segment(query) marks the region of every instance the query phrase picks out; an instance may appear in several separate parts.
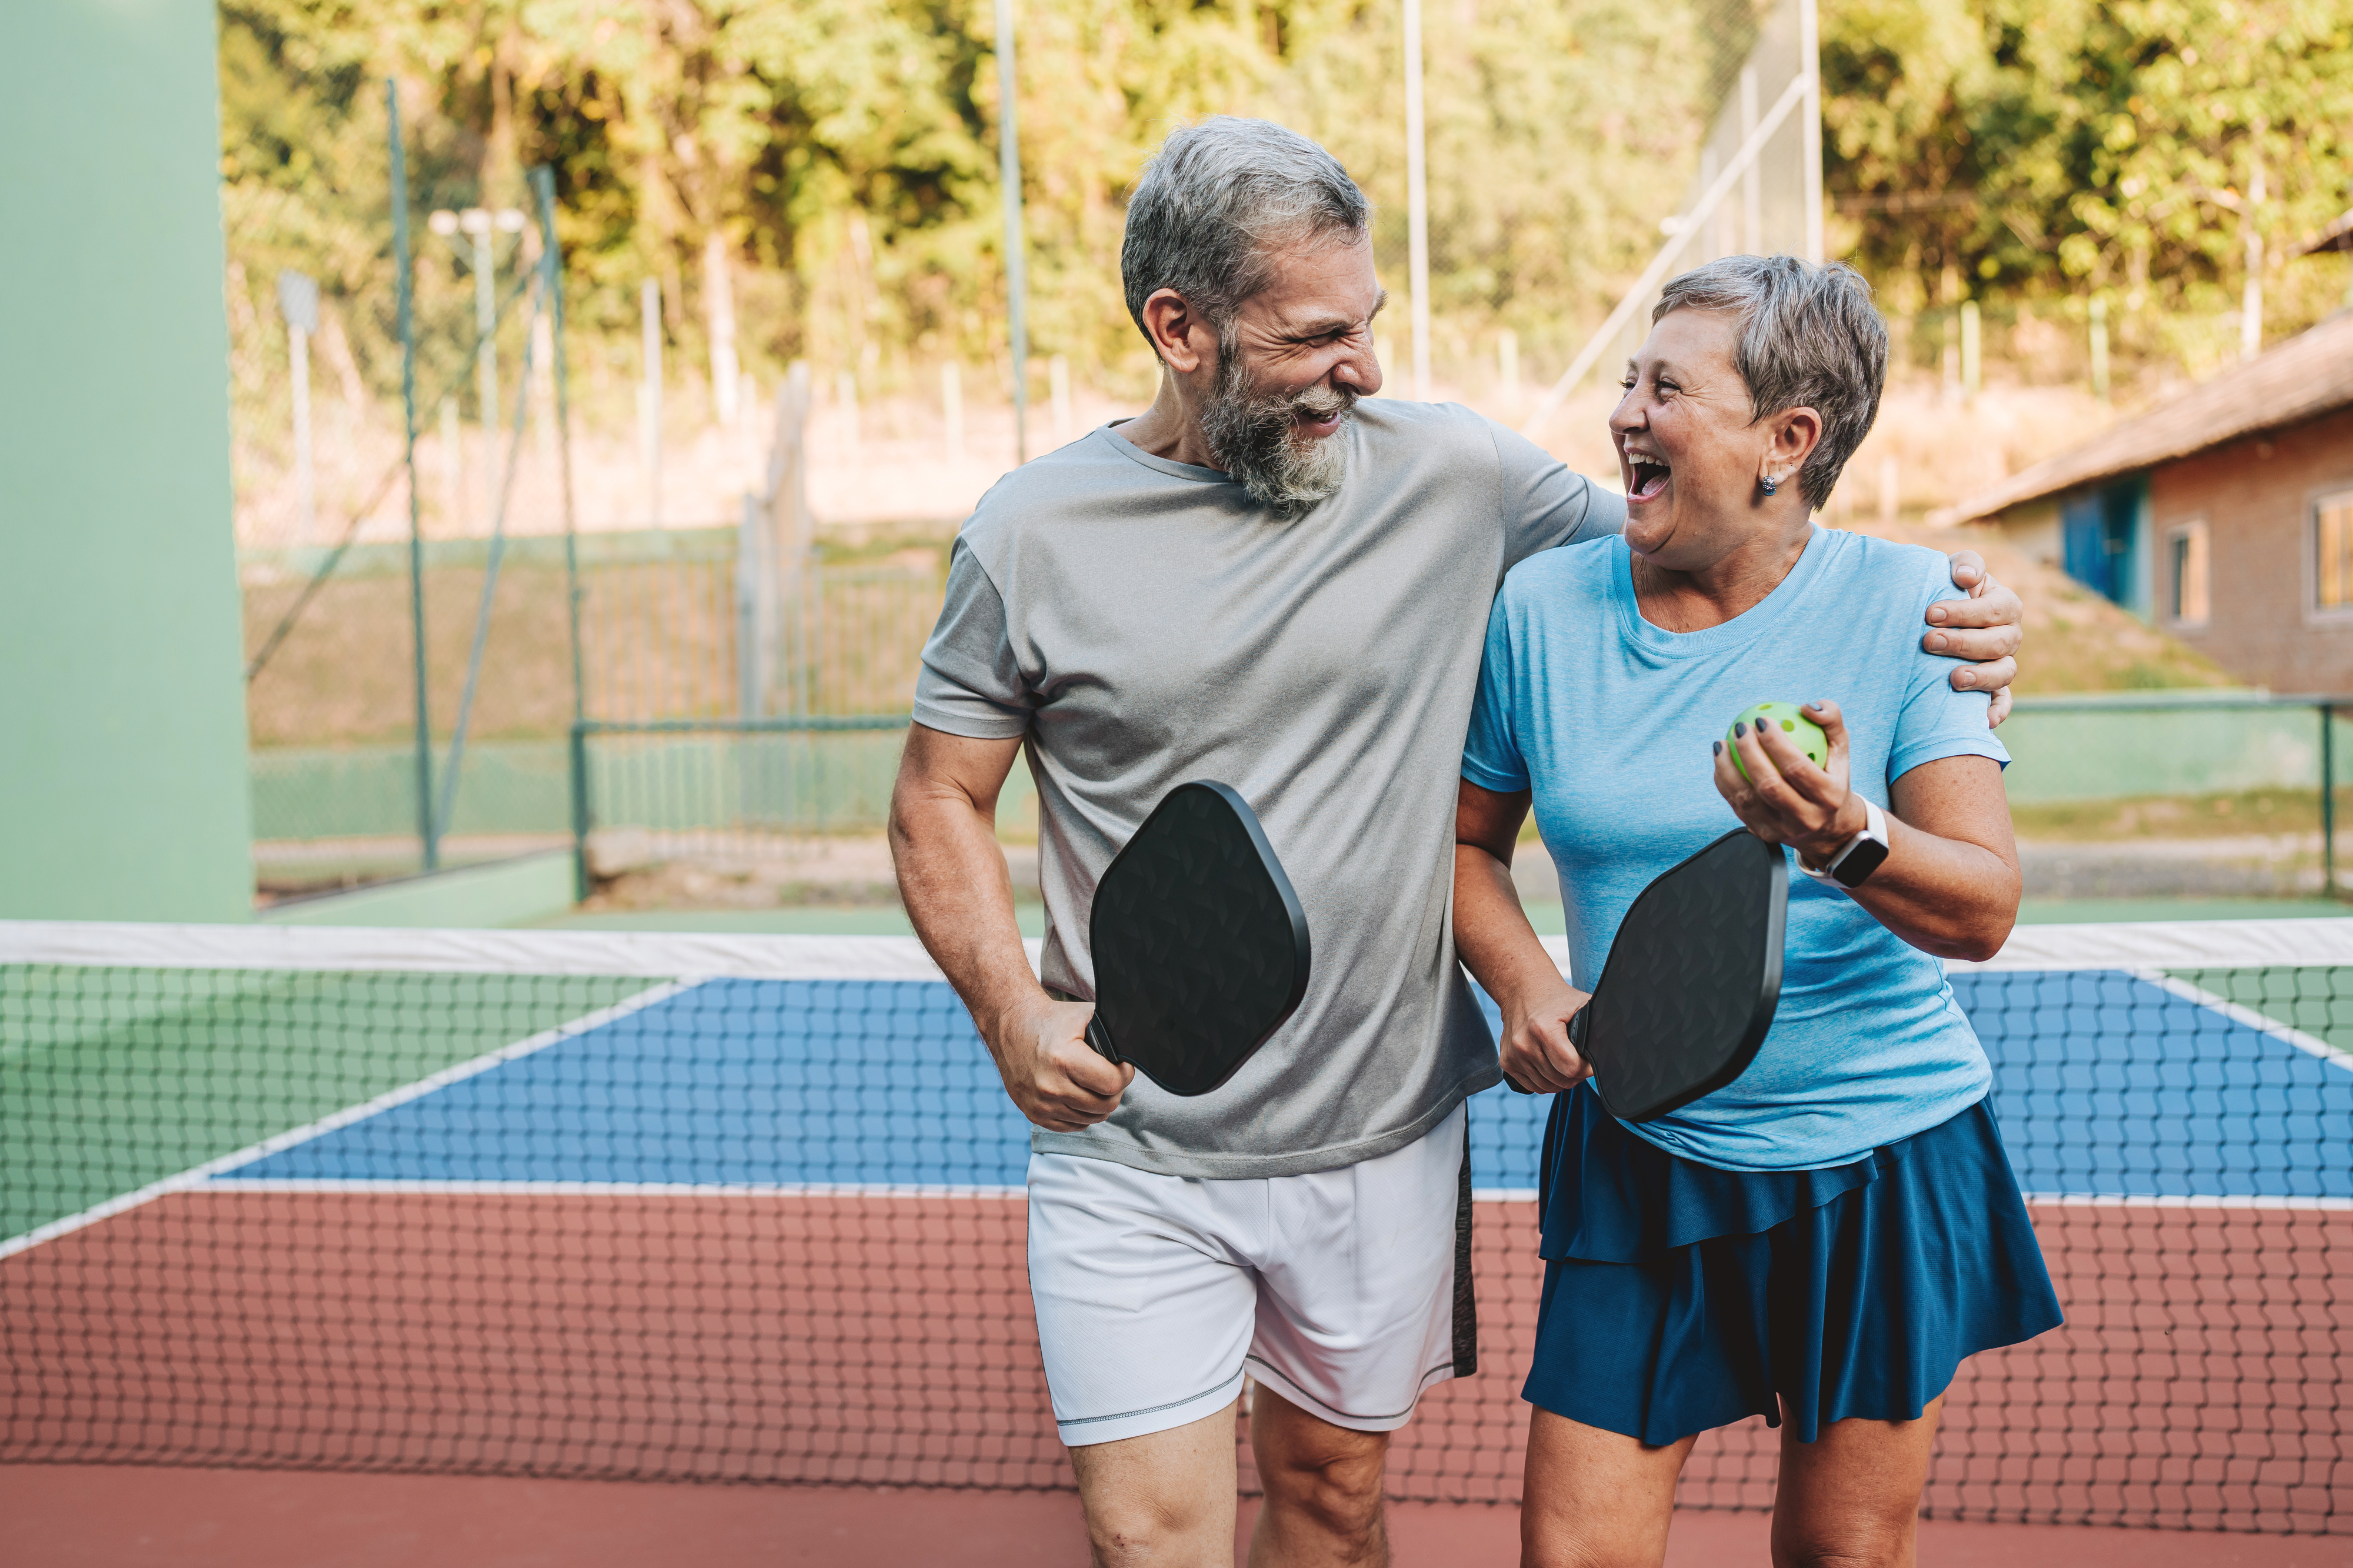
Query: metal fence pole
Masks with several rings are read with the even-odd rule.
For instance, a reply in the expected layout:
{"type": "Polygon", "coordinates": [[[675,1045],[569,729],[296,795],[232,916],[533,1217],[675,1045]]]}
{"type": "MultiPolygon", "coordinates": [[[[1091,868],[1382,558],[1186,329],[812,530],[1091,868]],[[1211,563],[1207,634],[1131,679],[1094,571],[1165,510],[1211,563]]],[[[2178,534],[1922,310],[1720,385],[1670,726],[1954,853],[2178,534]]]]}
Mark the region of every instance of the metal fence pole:
{"type": "Polygon", "coordinates": [[[571,821],[574,844],[575,901],[584,900],[592,889],[587,847],[591,825],[587,762],[587,721],[575,719],[570,729],[568,763],[571,821]]]}
{"type": "Polygon", "coordinates": [[[561,500],[565,541],[568,631],[575,721],[586,718],[585,663],[581,617],[583,592],[579,574],[575,505],[570,458],[568,418],[568,370],[562,258],[555,226],[554,170],[544,163],[531,170],[528,178],[534,195],[542,237],[543,288],[549,312],[561,500]]]}
{"type": "Polygon", "coordinates": [[[401,342],[405,460],[408,494],[411,596],[414,650],[416,781],[423,870],[438,870],[439,857],[435,816],[429,713],[420,503],[416,468],[416,349],[408,223],[408,192],[396,80],[385,80],[398,335],[401,342]]]}
{"type": "Polygon", "coordinates": [[[733,583],[737,621],[736,635],[737,717],[750,721],[765,715],[766,649],[771,640],[765,631],[764,599],[767,579],[764,545],[767,512],[763,497],[748,489],[742,496],[733,583]]]}
{"type": "Polygon", "coordinates": [[[999,121],[1000,177],[1006,250],[1005,258],[1008,306],[1008,350],[1011,362],[1016,466],[1026,463],[1029,342],[1026,321],[1026,252],[1017,113],[1018,73],[1016,59],[1014,0],[997,0],[995,7],[1000,110],[999,121]]]}

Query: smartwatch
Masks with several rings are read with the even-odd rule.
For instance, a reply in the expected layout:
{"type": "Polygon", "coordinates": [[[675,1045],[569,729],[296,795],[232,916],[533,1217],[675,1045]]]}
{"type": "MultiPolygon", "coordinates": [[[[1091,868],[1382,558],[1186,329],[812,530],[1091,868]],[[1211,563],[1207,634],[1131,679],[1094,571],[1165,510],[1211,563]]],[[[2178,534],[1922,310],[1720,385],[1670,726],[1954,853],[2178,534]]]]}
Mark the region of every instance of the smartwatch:
{"type": "Polygon", "coordinates": [[[1891,849],[1885,816],[1881,807],[1865,799],[1866,824],[1863,829],[1846,841],[1820,868],[1808,866],[1800,856],[1797,862],[1800,870],[1819,881],[1832,882],[1848,889],[1861,885],[1886,858],[1891,849]]]}

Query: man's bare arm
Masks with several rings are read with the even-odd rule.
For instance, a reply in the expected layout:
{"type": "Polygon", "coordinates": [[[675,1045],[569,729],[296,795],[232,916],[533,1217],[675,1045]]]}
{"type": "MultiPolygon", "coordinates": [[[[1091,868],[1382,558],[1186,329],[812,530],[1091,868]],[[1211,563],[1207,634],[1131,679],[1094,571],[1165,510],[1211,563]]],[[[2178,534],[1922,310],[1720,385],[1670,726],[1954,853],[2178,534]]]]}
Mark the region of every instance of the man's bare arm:
{"type": "Polygon", "coordinates": [[[981,740],[955,736],[918,724],[912,726],[892,795],[889,836],[902,898],[924,947],[968,1007],[1014,1101],[1030,1121],[1051,1130],[1071,1131],[1099,1122],[1113,1111],[1134,1069],[1111,1065],[1083,1041],[1092,1005],[1058,1001],[1045,992],[1029,967],[1016,917],[1008,868],[994,835],[997,797],[1020,747],[1020,740],[981,740]]]}
{"type": "Polygon", "coordinates": [[[1926,652],[1965,662],[1948,678],[1955,689],[1989,691],[1989,726],[2000,726],[2012,706],[2010,687],[2018,669],[2015,657],[2022,643],[2022,603],[2015,592],[1994,581],[1978,552],[1967,549],[1949,553],[1949,568],[1954,584],[1969,595],[1967,600],[1938,602],[1925,616],[1933,629],[1925,634],[1922,646],[1926,652]]]}

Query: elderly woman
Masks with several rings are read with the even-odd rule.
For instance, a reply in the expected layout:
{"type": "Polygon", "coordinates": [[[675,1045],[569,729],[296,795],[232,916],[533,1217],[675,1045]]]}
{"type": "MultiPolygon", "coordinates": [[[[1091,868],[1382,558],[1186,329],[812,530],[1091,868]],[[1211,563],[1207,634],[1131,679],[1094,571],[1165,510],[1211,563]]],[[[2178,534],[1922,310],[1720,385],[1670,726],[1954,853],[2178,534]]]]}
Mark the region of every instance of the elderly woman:
{"type": "Polygon", "coordinates": [[[2060,1311],[1986,1100],[1990,1068],[1936,958],[1991,955],[2014,923],[2021,879],[1985,697],[1954,691],[1913,652],[1917,618],[1951,590],[1942,555],[1817,526],[1811,520],[1876,416],[1887,333],[1855,271],[1784,258],[1741,257],[1688,272],[1667,286],[1611,422],[1629,498],[1624,536],[1546,552],[1514,568],[1494,605],[1460,789],[1455,925],[1461,956],[1502,1008],[1504,1068],[1519,1084],[1554,1093],[1542,1177],[1545,1282],[1534,1364],[1523,1537],[1528,1563],[1635,1564],[1662,1560],[1676,1477],[1699,1432],[1761,1414],[1782,1431],[1775,1563],[1906,1563],[1940,1400],[1961,1358],[2056,1326],[2060,1311]],[[1772,1032],[1742,1078],[1660,1120],[1620,1124],[1588,1087],[1566,1023],[1587,998],[1550,963],[1517,902],[1506,868],[1530,806],[1561,876],[1576,987],[1591,988],[1622,915],[1647,881],[1737,824],[1795,855],[1781,1000],[1772,1032]],[[1754,701],[1800,698],[1830,742],[1820,768],[1776,726],[1724,737],[1728,721],[1754,701]]]}

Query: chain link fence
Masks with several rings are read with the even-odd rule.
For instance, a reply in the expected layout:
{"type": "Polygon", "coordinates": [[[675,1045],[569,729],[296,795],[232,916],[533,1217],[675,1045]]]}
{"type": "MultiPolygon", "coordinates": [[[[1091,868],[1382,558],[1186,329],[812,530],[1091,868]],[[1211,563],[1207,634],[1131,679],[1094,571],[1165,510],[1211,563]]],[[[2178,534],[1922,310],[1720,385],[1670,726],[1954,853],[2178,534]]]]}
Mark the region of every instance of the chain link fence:
{"type": "MultiPolygon", "coordinates": [[[[877,343],[859,288],[811,288],[801,296],[817,358],[786,375],[746,374],[698,342],[676,282],[650,281],[634,331],[600,319],[556,342],[551,240],[587,216],[565,205],[543,225],[525,170],[498,167],[454,106],[403,87],[349,124],[335,177],[383,195],[363,220],[294,186],[232,191],[230,282],[238,535],[247,607],[257,858],[265,892],[297,893],[412,870],[426,858],[420,780],[432,779],[431,835],[445,864],[573,844],[599,878],[681,857],[787,857],[807,837],[878,832],[923,638],[936,613],[954,526],[1011,461],[1010,370],[921,342],[877,343]],[[406,122],[415,457],[408,457],[390,156],[394,108],[406,122]],[[419,691],[429,721],[419,766],[419,691]]],[[[1741,82],[1797,0],[1599,0],[1570,8],[1537,0],[1476,0],[1426,17],[1432,384],[1427,389],[1517,424],[1615,304],[1739,128],[1741,82]]],[[[1274,115],[1331,144],[1376,199],[1376,258],[1394,291],[1408,279],[1401,16],[1382,6],[1346,22],[1261,15],[1264,52],[1211,108],[1274,115]]],[[[1039,300],[1029,444],[1034,452],[1140,408],[1153,390],[1148,354],[1101,351],[1039,300]]],[[[1393,378],[1409,363],[1401,309],[1384,319],[1393,378]]],[[[744,273],[732,286],[739,300],[767,300],[768,279],[744,273]]],[[[1008,832],[1023,836],[1023,778],[1015,781],[1008,832]]],[[[1563,448],[1587,471],[1610,471],[1572,437],[1563,448]]],[[[1559,426],[1599,426],[1573,399],[1559,426]]],[[[1040,287],[1073,288],[1067,257],[1040,287]]],[[[1781,210],[1767,170],[1760,211],[1781,210]]],[[[1084,290],[1115,303],[1115,277],[1084,290]]],[[[1062,177],[1042,163],[1025,184],[1062,177]]]]}

